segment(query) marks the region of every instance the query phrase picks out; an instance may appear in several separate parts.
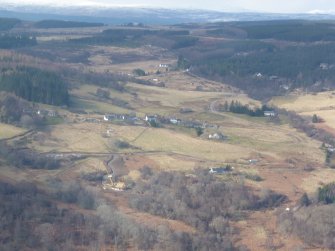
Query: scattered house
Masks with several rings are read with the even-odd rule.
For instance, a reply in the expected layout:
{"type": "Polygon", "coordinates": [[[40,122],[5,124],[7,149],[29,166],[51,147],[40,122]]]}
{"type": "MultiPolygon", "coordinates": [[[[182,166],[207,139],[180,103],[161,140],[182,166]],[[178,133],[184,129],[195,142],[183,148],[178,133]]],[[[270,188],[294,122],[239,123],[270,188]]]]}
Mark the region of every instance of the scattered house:
{"type": "Polygon", "coordinates": [[[54,110],[46,110],[40,109],[38,110],[37,110],[36,114],[42,117],[55,117],[57,116],[57,112],[54,110]]]}
{"type": "Polygon", "coordinates": [[[168,68],[171,66],[168,64],[161,64],[163,63],[159,64],[159,68],[168,68]]]}
{"type": "Polygon", "coordinates": [[[145,117],[145,121],[150,122],[157,122],[157,116],[155,115],[146,115],[145,117]]]}
{"type": "Polygon", "coordinates": [[[329,64],[325,63],[321,63],[320,65],[320,69],[325,70],[327,70],[331,68],[329,64]]]}
{"type": "Polygon", "coordinates": [[[334,147],[330,144],[326,143],[324,143],[324,147],[327,148],[332,148],[334,147]]]}
{"type": "Polygon", "coordinates": [[[31,115],[33,115],[37,112],[32,108],[24,108],[23,111],[24,114],[31,115]]]}
{"type": "Polygon", "coordinates": [[[276,115],[275,111],[264,111],[264,116],[267,117],[275,117],[276,115]]]}
{"type": "Polygon", "coordinates": [[[257,73],[255,73],[254,76],[256,78],[262,78],[263,76],[263,74],[259,72],[257,73]]]}
{"type": "Polygon", "coordinates": [[[327,151],[332,153],[335,152],[335,147],[329,144],[325,143],[324,146],[325,147],[327,151]]]}
{"type": "Polygon", "coordinates": [[[129,118],[129,115],[123,114],[106,114],[108,115],[104,115],[104,121],[122,120],[125,120],[129,118]]]}
{"type": "Polygon", "coordinates": [[[152,81],[156,82],[160,81],[156,78],[152,79],[152,81]]]}
{"type": "Polygon", "coordinates": [[[234,171],[234,167],[229,166],[231,165],[227,165],[224,167],[216,167],[218,168],[213,167],[209,168],[209,173],[212,174],[223,174],[231,172],[233,169],[234,171]]]}
{"type": "Polygon", "coordinates": [[[108,115],[104,115],[104,121],[111,121],[115,119],[115,115],[114,114],[110,114],[108,115]]]}
{"type": "Polygon", "coordinates": [[[219,133],[209,134],[208,138],[212,140],[225,140],[227,137],[222,134],[223,133],[217,132],[219,133]]]}
{"type": "Polygon", "coordinates": [[[48,110],[48,116],[51,117],[56,117],[57,116],[57,112],[54,110],[48,110]]]}
{"type": "Polygon", "coordinates": [[[279,86],[285,90],[289,90],[290,86],[285,84],[283,85],[279,86]]]}
{"type": "Polygon", "coordinates": [[[181,122],[181,120],[179,119],[174,118],[170,118],[170,120],[169,120],[171,124],[179,125],[181,122]]]}

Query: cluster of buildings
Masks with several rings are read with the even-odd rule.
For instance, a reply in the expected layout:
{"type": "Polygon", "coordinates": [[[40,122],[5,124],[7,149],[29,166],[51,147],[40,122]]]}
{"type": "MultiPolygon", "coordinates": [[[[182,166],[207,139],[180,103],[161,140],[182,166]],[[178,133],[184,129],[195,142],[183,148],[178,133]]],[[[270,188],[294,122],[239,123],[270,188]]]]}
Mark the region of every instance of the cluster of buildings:
{"type": "Polygon", "coordinates": [[[58,112],[54,110],[50,109],[39,109],[35,107],[31,108],[27,108],[23,109],[23,113],[27,115],[29,115],[33,117],[37,115],[37,116],[42,117],[55,117],[59,116],[58,112]]]}
{"type": "Polygon", "coordinates": [[[180,119],[173,117],[165,117],[157,115],[147,115],[143,118],[137,117],[136,115],[122,114],[105,114],[103,120],[106,121],[131,121],[135,122],[135,121],[139,122],[142,121],[150,123],[154,122],[155,123],[168,124],[179,125],[191,128],[202,127],[204,126],[204,124],[196,121],[183,121],[180,119]]]}
{"type": "Polygon", "coordinates": [[[335,147],[332,145],[325,143],[324,146],[328,152],[332,153],[335,152],[335,147]]]}

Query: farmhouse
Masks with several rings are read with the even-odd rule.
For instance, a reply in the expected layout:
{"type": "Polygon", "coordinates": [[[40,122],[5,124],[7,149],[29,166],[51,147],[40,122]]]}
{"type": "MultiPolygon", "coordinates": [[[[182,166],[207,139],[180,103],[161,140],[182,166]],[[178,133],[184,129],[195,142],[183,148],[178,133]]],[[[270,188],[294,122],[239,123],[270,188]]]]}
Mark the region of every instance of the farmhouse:
{"type": "Polygon", "coordinates": [[[115,115],[114,114],[110,114],[108,115],[104,115],[104,121],[110,121],[116,119],[115,115]]]}
{"type": "Polygon", "coordinates": [[[157,122],[157,116],[155,115],[146,115],[145,117],[145,121],[150,122],[157,122]]]}
{"type": "Polygon", "coordinates": [[[227,165],[224,167],[213,167],[209,168],[209,173],[212,174],[223,174],[231,172],[234,168],[234,167],[229,166],[231,165],[227,165]]]}
{"type": "Polygon", "coordinates": [[[255,73],[254,76],[256,78],[262,78],[263,76],[263,74],[259,72],[257,73],[255,73]]]}
{"type": "Polygon", "coordinates": [[[170,123],[173,124],[180,124],[181,122],[181,120],[179,119],[174,118],[170,118],[170,123]]]}
{"type": "Polygon", "coordinates": [[[218,132],[219,133],[209,134],[208,138],[214,140],[222,140],[226,139],[226,135],[225,137],[222,133],[218,132]]]}
{"type": "Polygon", "coordinates": [[[276,115],[275,111],[264,111],[264,116],[267,117],[275,117],[276,115]]]}
{"type": "Polygon", "coordinates": [[[36,114],[42,117],[47,117],[45,116],[51,117],[55,117],[57,116],[57,112],[54,110],[47,110],[39,109],[39,111],[38,109],[36,113],[38,113],[36,114]]]}
{"type": "Polygon", "coordinates": [[[104,115],[104,121],[120,120],[126,120],[129,116],[130,115],[122,114],[107,114],[109,115],[104,115]]]}
{"type": "Polygon", "coordinates": [[[332,153],[335,152],[335,149],[333,145],[328,144],[324,144],[324,145],[327,150],[327,151],[332,153]]]}
{"type": "Polygon", "coordinates": [[[171,66],[168,64],[161,64],[163,63],[159,64],[159,68],[168,68],[171,66]]]}

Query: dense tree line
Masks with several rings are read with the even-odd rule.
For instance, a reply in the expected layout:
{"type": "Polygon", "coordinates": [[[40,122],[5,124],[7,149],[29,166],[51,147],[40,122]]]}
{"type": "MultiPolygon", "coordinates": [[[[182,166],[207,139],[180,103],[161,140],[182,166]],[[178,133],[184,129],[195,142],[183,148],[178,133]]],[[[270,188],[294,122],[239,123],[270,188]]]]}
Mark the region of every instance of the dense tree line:
{"type": "Polygon", "coordinates": [[[248,35],[248,38],[257,39],[276,39],[283,40],[304,42],[325,41],[335,41],[335,32],[333,23],[309,21],[289,21],[285,20],[283,21],[254,22],[236,24],[238,28],[239,27],[246,31],[248,35]]]}
{"type": "Polygon", "coordinates": [[[195,37],[187,36],[176,36],[172,38],[174,40],[174,44],[172,45],[172,49],[178,49],[182,48],[189,47],[196,45],[196,44],[199,39],[195,37]]]}
{"type": "Polygon", "coordinates": [[[21,23],[21,20],[13,18],[0,18],[0,31],[6,31],[11,29],[16,25],[21,23]]]}
{"type": "Polygon", "coordinates": [[[331,204],[335,203],[335,183],[329,183],[331,184],[326,184],[326,185],[318,189],[318,201],[327,204],[331,204]]]}
{"type": "Polygon", "coordinates": [[[238,101],[234,101],[233,99],[230,104],[226,101],[223,105],[222,104],[219,108],[220,111],[226,111],[239,114],[243,114],[255,117],[264,117],[264,113],[265,111],[274,110],[269,107],[263,104],[261,108],[251,108],[248,104],[244,105],[238,101]]]}
{"type": "Polygon", "coordinates": [[[234,40],[220,40],[208,42],[200,41],[186,48],[180,48],[180,54],[189,60],[192,72],[208,78],[225,82],[244,90],[253,97],[260,99],[265,99],[271,96],[283,94],[296,88],[304,88],[317,91],[334,87],[335,75],[335,37],[334,24],[329,22],[281,21],[257,22],[221,24],[215,24],[211,26],[215,30],[207,30],[211,35],[218,36],[227,29],[236,33],[234,40]],[[303,43],[278,43],[275,39],[298,41],[303,43]]]}
{"type": "Polygon", "coordinates": [[[0,48],[3,49],[11,49],[23,47],[32,46],[37,44],[36,38],[31,36],[25,35],[19,35],[5,34],[1,34],[0,37],[0,48]]]}
{"type": "Polygon", "coordinates": [[[34,27],[39,28],[75,28],[94,27],[100,27],[105,25],[102,23],[98,23],[82,22],[72,21],[54,20],[44,20],[34,23],[34,27]]]}
{"type": "Polygon", "coordinates": [[[134,45],[134,43],[138,42],[140,38],[144,36],[151,35],[157,33],[156,31],[147,29],[108,29],[101,32],[101,33],[91,37],[75,39],[70,40],[70,42],[77,44],[90,44],[88,45],[96,44],[100,45],[115,44],[124,45],[122,46],[130,45],[134,45]]]}
{"type": "Polygon", "coordinates": [[[0,92],[0,121],[4,123],[8,123],[19,124],[20,121],[25,109],[30,109],[31,107],[28,102],[12,94],[5,92],[0,92]]]}
{"type": "Polygon", "coordinates": [[[29,67],[18,67],[14,69],[3,69],[0,79],[0,90],[14,93],[18,96],[30,101],[43,103],[53,105],[67,105],[69,102],[68,85],[55,73],[51,72],[29,67]]]}
{"type": "Polygon", "coordinates": [[[192,69],[194,72],[210,78],[225,80],[231,84],[245,90],[254,97],[259,93],[269,92],[273,95],[280,94],[281,86],[287,86],[291,89],[300,87],[318,90],[322,90],[323,87],[333,86],[335,69],[333,66],[335,63],[335,43],[321,44],[292,46],[281,48],[272,48],[267,46],[262,49],[255,51],[245,51],[244,55],[242,50],[238,53],[231,54],[226,51],[219,51],[215,54],[208,53],[198,58],[194,58],[192,62],[192,69]],[[320,67],[322,62],[325,68],[320,67]]]}
{"type": "Polygon", "coordinates": [[[110,44],[116,44],[122,46],[137,46],[142,44],[148,38],[152,43],[155,39],[169,41],[173,49],[177,49],[191,46],[195,45],[198,40],[197,38],[189,36],[189,30],[174,30],[166,31],[168,30],[145,29],[128,29],[109,29],[105,30],[99,34],[90,37],[84,38],[74,39],[70,40],[71,43],[88,45],[97,44],[105,45],[110,44]]]}

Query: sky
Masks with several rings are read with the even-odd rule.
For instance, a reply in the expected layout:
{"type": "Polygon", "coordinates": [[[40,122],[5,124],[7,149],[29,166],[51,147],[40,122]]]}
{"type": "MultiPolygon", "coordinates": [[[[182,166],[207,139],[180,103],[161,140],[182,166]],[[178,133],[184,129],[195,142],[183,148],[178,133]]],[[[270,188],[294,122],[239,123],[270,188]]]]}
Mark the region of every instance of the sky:
{"type": "Polygon", "coordinates": [[[66,6],[71,5],[96,6],[101,6],[120,7],[124,6],[129,7],[134,7],[138,6],[145,7],[176,8],[208,9],[222,11],[254,11],[261,12],[284,13],[295,13],[318,12],[322,13],[335,12],[335,0],[205,0],[146,0],[55,0],[0,0],[0,3],[24,4],[30,4],[66,6]]]}

